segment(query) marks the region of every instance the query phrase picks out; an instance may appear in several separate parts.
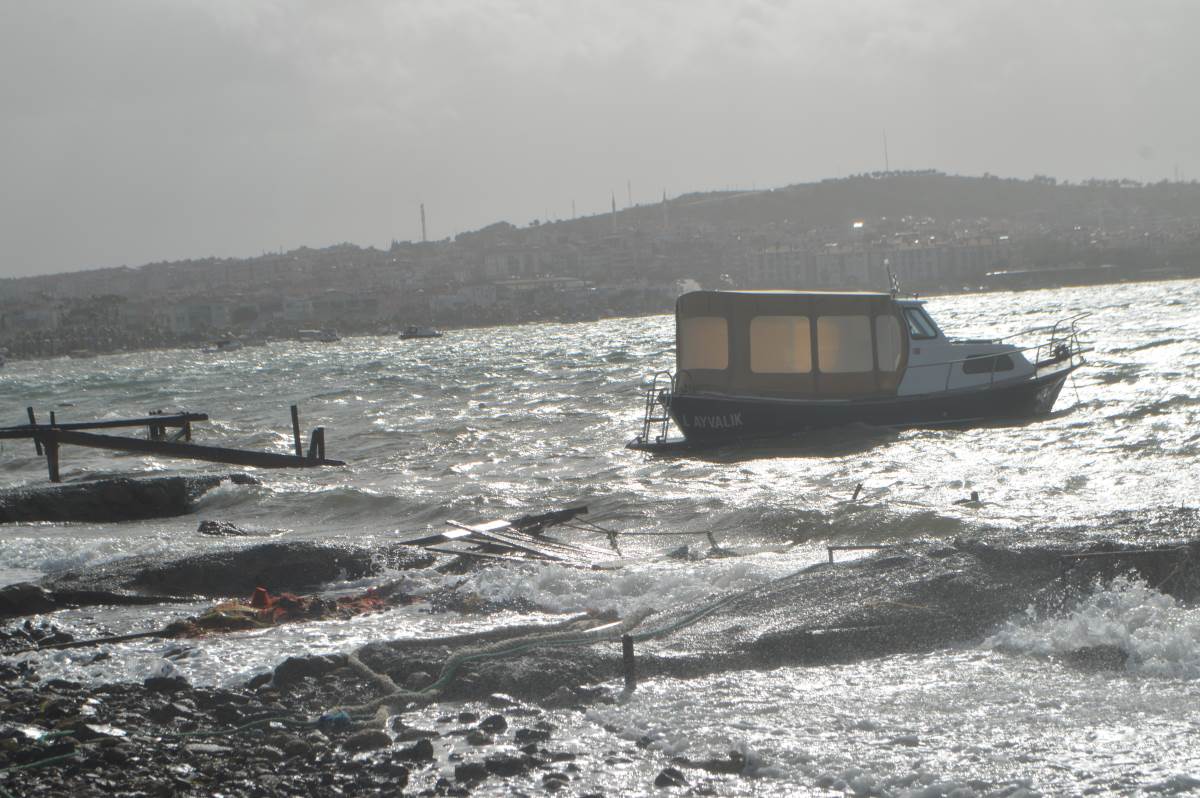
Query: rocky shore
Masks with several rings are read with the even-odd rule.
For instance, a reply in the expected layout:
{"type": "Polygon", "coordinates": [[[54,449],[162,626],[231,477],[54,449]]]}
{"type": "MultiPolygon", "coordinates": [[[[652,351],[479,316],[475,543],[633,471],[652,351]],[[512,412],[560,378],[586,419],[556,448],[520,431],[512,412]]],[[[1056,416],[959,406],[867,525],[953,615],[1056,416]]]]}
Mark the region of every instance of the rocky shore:
{"type": "MultiPolygon", "coordinates": [[[[584,752],[560,731],[564,718],[622,700],[622,632],[635,638],[638,677],[692,679],[720,672],[844,662],[942,647],[981,637],[1005,618],[1030,606],[1069,602],[1106,578],[1130,573],[1185,601],[1200,599],[1199,543],[1149,531],[1142,525],[1137,542],[1047,544],[1028,547],[963,541],[916,543],[852,562],[820,564],[740,593],[720,595],[626,619],[595,613],[450,637],[378,641],[341,654],[288,658],[236,688],[193,687],[168,664],[144,681],[94,685],[83,667],[77,680],[41,677],[36,656],[8,656],[0,665],[0,797],[55,795],[455,795],[559,792],[574,795],[612,795],[606,769],[637,761],[656,774],[643,791],[676,790],[677,794],[718,795],[753,774],[743,753],[716,751],[690,758],[673,756],[609,729],[608,745],[584,752]]],[[[278,543],[164,564],[132,559],[115,565],[104,584],[82,584],[79,575],[60,575],[35,587],[48,593],[85,588],[125,595],[235,595],[250,582],[308,584],[330,578],[317,564],[338,557],[338,569],[370,562],[367,553],[278,543]],[[245,575],[247,564],[269,562],[277,567],[245,575]],[[311,563],[307,571],[288,564],[311,563]]],[[[6,631],[4,650],[63,642],[51,622],[6,631]]],[[[1121,650],[1078,651],[1079,666],[1119,670],[1125,659],[1121,650]]],[[[425,552],[392,552],[393,567],[429,568],[425,552]]],[[[980,784],[978,794],[1021,795],[1018,788],[980,784]]],[[[1194,524],[1196,518],[1163,518],[1164,531],[1194,524]]],[[[93,662],[110,656],[101,644],[93,662]]],[[[834,778],[812,789],[839,787],[834,778]]]]}

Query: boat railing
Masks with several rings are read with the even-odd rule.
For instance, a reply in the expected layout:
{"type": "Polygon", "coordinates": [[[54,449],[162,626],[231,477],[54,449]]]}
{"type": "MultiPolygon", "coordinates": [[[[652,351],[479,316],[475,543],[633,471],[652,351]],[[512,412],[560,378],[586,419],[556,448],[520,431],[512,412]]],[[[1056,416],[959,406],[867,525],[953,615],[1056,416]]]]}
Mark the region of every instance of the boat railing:
{"type": "MultiPolygon", "coordinates": [[[[1060,320],[1053,325],[1036,328],[1040,332],[1050,332],[1049,338],[1039,344],[997,352],[974,355],[953,360],[908,365],[906,369],[946,368],[946,376],[944,389],[949,390],[951,380],[955,372],[954,367],[970,362],[977,363],[990,360],[988,386],[996,382],[997,358],[1014,354],[1034,353],[1032,364],[1034,373],[1044,367],[1073,368],[1079,364],[1085,351],[1079,340],[1078,321],[1091,314],[1084,313],[1060,320]]],[[[998,343],[1007,339],[996,339],[990,343],[998,343]]]]}

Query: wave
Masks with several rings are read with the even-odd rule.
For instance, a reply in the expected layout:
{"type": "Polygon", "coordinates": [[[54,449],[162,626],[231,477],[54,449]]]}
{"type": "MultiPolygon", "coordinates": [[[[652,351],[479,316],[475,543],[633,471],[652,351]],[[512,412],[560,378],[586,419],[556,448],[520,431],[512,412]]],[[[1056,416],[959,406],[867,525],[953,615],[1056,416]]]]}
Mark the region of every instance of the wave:
{"type": "Polygon", "coordinates": [[[1040,619],[1032,608],[1024,617],[1012,620],[986,642],[995,650],[1052,657],[1070,655],[1083,649],[1109,647],[1126,653],[1125,672],[1139,676],[1194,680],[1200,678],[1200,608],[1187,607],[1174,598],[1151,588],[1142,581],[1120,576],[1082,600],[1069,612],[1040,619]]]}

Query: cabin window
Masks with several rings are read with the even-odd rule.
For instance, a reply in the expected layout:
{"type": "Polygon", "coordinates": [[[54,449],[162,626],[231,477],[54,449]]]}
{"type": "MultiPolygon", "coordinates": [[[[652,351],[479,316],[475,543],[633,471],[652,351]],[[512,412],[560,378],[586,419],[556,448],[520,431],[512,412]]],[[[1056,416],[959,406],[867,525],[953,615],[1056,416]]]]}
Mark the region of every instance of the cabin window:
{"type": "Polygon", "coordinates": [[[914,339],[932,339],[937,337],[936,328],[928,316],[921,308],[911,307],[905,309],[905,316],[909,328],[910,336],[914,339]]]}
{"type": "Polygon", "coordinates": [[[962,366],[964,374],[982,374],[1003,371],[1011,371],[1014,367],[1013,361],[1009,355],[1003,354],[994,356],[984,355],[972,356],[963,362],[962,366]]]}
{"type": "Polygon", "coordinates": [[[753,373],[768,374],[811,373],[812,367],[811,334],[809,316],[759,316],[752,319],[749,326],[750,348],[750,368],[753,373]]]}
{"type": "Polygon", "coordinates": [[[682,319],[680,323],[680,368],[685,370],[694,369],[709,369],[722,370],[728,368],[729,356],[728,327],[726,318],[717,316],[700,316],[682,319]]]}
{"type": "Polygon", "coordinates": [[[902,339],[899,321],[894,315],[882,315],[875,317],[876,351],[876,365],[879,370],[885,372],[896,372],[900,367],[902,356],[902,339]]]}
{"type": "Polygon", "coordinates": [[[857,373],[874,371],[874,359],[870,318],[865,315],[848,315],[844,316],[820,316],[817,322],[818,350],[818,362],[820,371],[826,373],[857,373]]]}

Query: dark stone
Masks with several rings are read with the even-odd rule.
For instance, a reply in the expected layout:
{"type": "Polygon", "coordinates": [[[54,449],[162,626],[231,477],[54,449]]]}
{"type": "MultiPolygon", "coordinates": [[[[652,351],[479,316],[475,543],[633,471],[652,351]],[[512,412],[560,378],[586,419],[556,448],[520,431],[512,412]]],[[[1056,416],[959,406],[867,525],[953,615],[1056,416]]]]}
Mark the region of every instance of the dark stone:
{"type": "Polygon", "coordinates": [[[284,742],[282,749],[285,755],[291,757],[295,756],[308,758],[313,754],[313,747],[309,742],[297,737],[293,737],[284,742]]]}
{"type": "Polygon", "coordinates": [[[17,583],[0,588],[0,617],[27,616],[49,611],[57,608],[57,604],[49,593],[45,589],[30,583],[17,583]]]}
{"type": "Polygon", "coordinates": [[[515,731],[514,738],[517,743],[522,743],[546,741],[550,739],[550,734],[549,730],[539,729],[522,728],[515,731]]]}
{"type": "Polygon", "coordinates": [[[687,786],[688,783],[682,772],[673,767],[666,767],[659,773],[654,782],[654,786],[659,788],[672,787],[680,787],[687,786]]]}
{"type": "Polygon", "coordinates": [[[359,732],[348,737],[343,743],[343,747],[348,751],[364,751],[377,749],[391,745],[392,739],[385,731],[373,729],[359,732]]]}
{"type": "Polygon", "coordinates": [[[405,728],[397,732],[396,742],[406,742],[423,739],[427,740],[441,737],[440,733],[434,730],[428,730],[416,728],[405,728]]]}
{"type": "Polygon", "coordinates": [[[458,721],[462,723],[473,723],[479,721],[479,715],[473,712],[465,711],[458,714],[458,721]]]}
{"type": "Polygon", "coordinates": [[[394,754],[396,758],[414,762],[431,761],[435,758],[434,749],[431,740],[427,739],[420,739],[413,745],[409,747],[401,749],[394,754]]]}
{"type": "Polygon", "coordinates": [[[174,675],[172,676],[152,676],[145,679],[143,685],[147,691],[154,692],[175,693],[187,690],[190,686],[186,679],[181,675],[174,675]]]}
{"type": "Polygon", "coordinates": [[[487,778],[489,771],[485,764],[480,762],[473,762],[456,765],[455,770],[455,780],[461,782],[476,782],[481,781],[487,778]]]}
{"type": "Polygon", "coordinates": [[[542,781],[544,787],[549,791],[553,792],[570,785],[570,778],[567,774],[559,772],[551,772],[543,776],[542,781]]]}
{"type": "Polygon", "coordinates": [[[246,530],[230,522],[209,520],[204,520],[199,523],[198,534],[221,537],[261,537],[270,536],[270,532],[246,530]]]}
{"type": "Polygon", "coordinates": [[[497,734],[502,733],[508,729],[508,723],[502,715],[496,714],[484,718],[479,724],[479,729],[490,734],[497,734]]]}
{"type": "Polygon", "coordinates": [[[191,512],[194,500],[226,479],[242,484],[250,478],[240,474],[238,481],[222,475],[199,475],[143,478],[118,478],[51,486],[28,487],[0,492],[0,523],[27,522],[115,522],[177,516],[191,512]]]}
{"type": "Polygon", "coordinates": [[[528,763],[526,759],[505,754],[500,754],[486,757],[484,763],[488,772],[498,776],[505,777],[520,775],[528,769],[528,763]]]}
{"type": "Polygon", "coordinates": [[[465,737],[465,741],[472,746],[481,746],[490,745],[494,742],[492,736],[478,729],[473,729],[468,732],[465,737]]]}
{"type": "Polygon", "coordinates": [[[338,655],[323,655],[321,656],[289,657],[279,664],[273,671],[272,682],[274,686],[285,687],[309,676],[315,677],[323,675],[344,665],[346,659],[338,655]]]}

